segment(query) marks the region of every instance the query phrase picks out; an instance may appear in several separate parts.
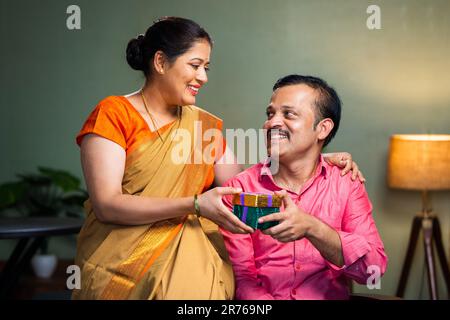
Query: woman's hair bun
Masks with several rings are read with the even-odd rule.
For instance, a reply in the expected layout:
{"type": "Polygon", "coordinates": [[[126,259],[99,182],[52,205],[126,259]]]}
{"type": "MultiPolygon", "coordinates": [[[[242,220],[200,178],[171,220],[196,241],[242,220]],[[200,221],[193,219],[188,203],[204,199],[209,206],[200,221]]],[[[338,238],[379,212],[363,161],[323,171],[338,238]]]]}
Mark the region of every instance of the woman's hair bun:
{"type": "Polygon", "coordinates": [[[208,33],[195,22],[188,19],[177,17],[164,17],[156,22],[147,29],[144,35],[142,34],[129,41],[126,51],[126,59],[131,68],[142,71],[146,77],[151,76],[153,71],[152,62],[157,51],[163,52],[168,62],[173,63],[177,58],[185,53],[199,40],[206,40],[212,47],[212,41],[208,33]]]}
{"type": "Polygon", "coordinates": [[[131,39],[128,44],[127,46],[126,53],[126,58],[128,63],[133,69],[138,70],[144,71],[145,67],[144,60],[143,49],[144,35],[141,34],[136,38],[131,39]]]}

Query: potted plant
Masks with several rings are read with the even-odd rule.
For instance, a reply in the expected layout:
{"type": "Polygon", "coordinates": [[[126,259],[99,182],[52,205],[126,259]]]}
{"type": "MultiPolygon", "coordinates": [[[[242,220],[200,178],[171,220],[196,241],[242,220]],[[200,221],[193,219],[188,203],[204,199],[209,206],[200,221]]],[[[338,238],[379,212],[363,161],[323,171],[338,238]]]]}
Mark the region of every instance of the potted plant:
{"type": "MultiPolygon", "coordinates": [[[[83,204],[88,196],[86,191],[80,188],[80,180],[68,172],[63,170],[59,170],[43,167],[38,167],[38,173],[26,174],[17,174],[18,180],[11,182],[4,183],[0,185],[0,212],[4,215],[16,215],[33,217],[42,216],[62,216],[81,217],[83,204]]],[[[39,251],[32,260],[33,269],[37,276],[47,278],[51,276],[56,267],[57,259],[55,255],[49,254],[48,249],[48,239],[44,239],[39,251]]]]}

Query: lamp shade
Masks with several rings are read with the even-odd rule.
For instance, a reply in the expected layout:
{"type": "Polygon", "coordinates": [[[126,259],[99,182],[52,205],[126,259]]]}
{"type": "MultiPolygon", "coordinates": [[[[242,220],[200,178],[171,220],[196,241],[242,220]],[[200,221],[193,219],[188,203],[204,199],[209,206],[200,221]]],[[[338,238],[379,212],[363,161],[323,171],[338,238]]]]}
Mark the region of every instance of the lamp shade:
{"type": "Polygon", "coordinates": [[[415,134],[413,135],[395,135],[391,136],[390,143],[388,165],[388,185],[393,188],[409,189],[414,190],[441,190],[450,189],[450,135],[439,135],[415,134]]]}

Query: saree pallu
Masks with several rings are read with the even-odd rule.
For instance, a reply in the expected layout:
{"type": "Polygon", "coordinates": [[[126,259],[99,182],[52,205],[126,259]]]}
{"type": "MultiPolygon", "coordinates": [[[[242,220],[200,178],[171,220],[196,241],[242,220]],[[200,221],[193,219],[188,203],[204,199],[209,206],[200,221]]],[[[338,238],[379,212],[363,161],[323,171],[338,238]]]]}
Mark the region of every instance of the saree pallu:
{"type": "MultiPolygon", "coordinates": [[[[234,279],[232,269],[225,246],[217,225],[207,219],[199,218],[187,212],[184,217],[165,220],[146,225],[134,226],[107,224],[97,220],[89,200],[84,204],[87,215],[85,223],[78,237],[77,254],[75,262],[81,269],[81,288],[73,292],[72,299],[232,299],[234,294],[234,279]]],[[[157,137],[146,140],[127,155],[125,171],[122,186],[123,194],[141,196],[174,198],[190,196],[201,192],[205,187],[207,177],[213,169],[213,162],[194,161],[195,155],[202,154],[207,150],[221,150],[222,139],[213,135],[211,140],[198,139],[194,126],[201,127],[201,132],[211,129],[221,130],[221,120],[201,109],[194,106],[185,106],[179,119],[161,134],[162,140],[157,137]],[[173,161],[174,152],[179,146],[180,136],[183,131],[191,133],[189,154],[185,162],[173,161]]]]}

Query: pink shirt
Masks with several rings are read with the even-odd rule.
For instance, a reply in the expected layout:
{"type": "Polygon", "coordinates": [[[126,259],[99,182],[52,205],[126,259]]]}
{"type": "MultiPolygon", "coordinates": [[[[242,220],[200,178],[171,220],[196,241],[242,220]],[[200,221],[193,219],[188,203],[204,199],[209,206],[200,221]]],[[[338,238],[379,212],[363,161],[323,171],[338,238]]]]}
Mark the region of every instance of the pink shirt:
{"type": "MultiPolygon", "coordinates": [[[[358,181],[352,181],[349,174],[342,177],[339,167],[328,165],[321,157],[314,176],[304,184],[299,193],[288,192],[294,203],[305,211],[326,223],[337,231],[340,237],[345,266],[337,267],[322,257],[319,251],[305,238],[288,243],[282,243],[256,230],[252,235],[233,234],[221,229],[232,262],[236,280],[236,298],[244,300],[263,299],[348,299],[347,277],[365,285],[368,279],[373,273],[374,267],[381,275],[386,271],[387,257],[371,213],[372,206],[363,184],[358,181]]],[[[227,182],[225,186],[239,187],[248,192],[270,193],[283,189],[276,185],[267,166],[260,163],[244,171],[227,182]]],[[[231,196],[226,196],[223,201],[228,208],[232,209],[231,196]]]]}

